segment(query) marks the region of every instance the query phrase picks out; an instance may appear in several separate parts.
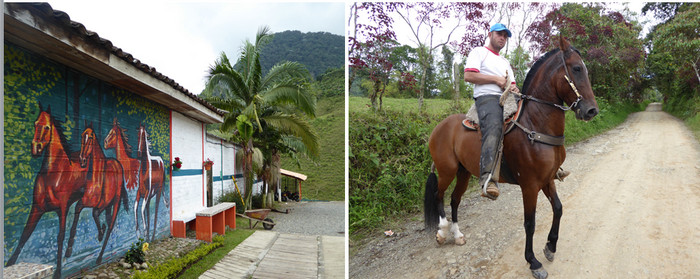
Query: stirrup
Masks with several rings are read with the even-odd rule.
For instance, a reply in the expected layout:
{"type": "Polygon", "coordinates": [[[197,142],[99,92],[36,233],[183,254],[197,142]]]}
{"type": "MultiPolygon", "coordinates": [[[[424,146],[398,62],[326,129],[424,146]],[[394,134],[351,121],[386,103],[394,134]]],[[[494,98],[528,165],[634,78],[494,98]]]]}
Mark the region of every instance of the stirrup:
{"type": "Polygon", "coordinates": [[[488,198],[492,200],[496,200],[500,194],[499,188],[497,182],[493,181],[492,179],[492,175],[490,172],[489,175],[486,177],[485,181],[481,186],[482,190],[481,192],[481,196],[484,197],[488,198]]]}

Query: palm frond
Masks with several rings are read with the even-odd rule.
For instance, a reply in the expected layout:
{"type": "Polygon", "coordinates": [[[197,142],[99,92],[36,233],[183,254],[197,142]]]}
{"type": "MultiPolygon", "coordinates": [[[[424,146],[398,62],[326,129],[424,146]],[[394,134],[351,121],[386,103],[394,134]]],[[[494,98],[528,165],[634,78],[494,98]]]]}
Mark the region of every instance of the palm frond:
{"type": "Polygon", "coordinates": [[[227,93],[225,97],[232,98],[237,97],[247,99],[245,95],[248,92],[247,85],[242,75],[232,67],[228,58],[223,51],[213,66],[210,66],[205,90],[210,91],[214,91],[215,89],[219,89],[227,93]]]}
{"type": "Polygon", "coordinates": [[[296,62],[283,62],[275,65],[269,70],[264,79],[261,86],[264,88],[266,88],[277,82],[290,79],[295,80],[299,82],[304,82],[310,80],[310,75],[308,70],[303,64],[296,62]]]}
{"type": "Polygon", "coordinates": [[[264,117],[265,123],[279,132],[283,135],[290,135],[299,137],[304,145],[305,145],[311,158],[317,158],[319,153],[319,140],[318,136],[307,121],[295,115],[276,114],[264,117]]]}
{"type": "Polygon", "coordinates": [[[316,109],[316,100],[314,96],[308,93],[306,89],[295,84],[291,80],[286,83],[280,83],[271,88],[262,95],[265,104],[276,105],[291,105],[307,115],[311,117],[315,117],[316,109]]]}

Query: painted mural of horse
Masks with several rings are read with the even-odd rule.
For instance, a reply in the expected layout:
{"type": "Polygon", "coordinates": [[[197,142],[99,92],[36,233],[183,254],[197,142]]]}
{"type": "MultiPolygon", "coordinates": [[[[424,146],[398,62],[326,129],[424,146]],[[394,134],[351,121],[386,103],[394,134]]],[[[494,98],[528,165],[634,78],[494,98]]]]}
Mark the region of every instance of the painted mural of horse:
{"type": "Polygon", "coordinates": [[[124,174],[127,191],[137,188],[139,184],[139,168],[140,164],[139,160],[131,157],[132,150],[130,145],[128,143],[128,137],[126,133],[126,129],[122,129],[115,117],[112,124],[113,128],[109,131],[107,136],[104,140],[104,149],[115,149],[116,158],[121,164],[124,169],[124,174]]]}
{"type": "Polygon", "coordinates": [[[75,213],[77,218],[83,208],[88,207],[93,209],[92,215],[98,230],[98,240],[103,242],[101,250],[97,260],[97,264],[101,263],[103,254],[117,219],[120,201],[124,203],[124,208],[128,213],[128,199],[125,187],[124,171],[121,164],[115,159],[105,157],[91,124],[86,126],[86,128],[81,135],[80,163],[82,167],[89,167],[89,176],[82,199],[76,205],[75,213]],[[105,211],[105,220],[106,226],[100,222],[100,215],[105,211]]]}
{"type": "MultiPolygon", "coordinates": [[[[150,154],[150,142],[148,139],[148,134],[143,124],[140,124],[138,130],[138,141],[137,158],[140,163],[139,174],[140,180],[139,187],[135,201],[135,205],[134,214],[137,215],[137,210],[139,202],[141,202],[141,219],[146,230],[146,239],[148,239],[150,228],[150,214],[145,214],[150,211],[150,201],[155,196],[156,198],[153,231],[153,235],[152,239],[155,239],[159,205],[164,186],[165,174],[165,169],[163,159],[158,156],[154,156],[150,154]]],[[[168,203],[168,199],[164,199],[166,207],[169,207],[168,203]]],[[[136,219],[137,227],[138,232],[138,219],[136,219]]]]}
{"type": "MultiPolygon", "coordinates": [[[[80,165],[78,152],[71,153],[68,149],[68,145],[63,136],[60,123],[51,116],[51,110],[49,105],[45,112],[40,107],[40,112],[34,124],[34,135],[31,145],[31,155],[36,158],[44,154],[44,157],[41,168],[36,177],[34,184],[33,201],[29,216],[17,245],[6,265],[10,266],[15,264],[22,249],[33,232],[44,213],[52,211],[58,215],[59,221],[59,230],[57,238],[57,250],[56,267],[53,278],[61,278],[61,274],[63,247],[68,212],[71,206],[82,198],[87,181],[88,168],[80,165]]],[[[69,256],[75,231],[74,227],[70,233],[70,238],[66,254],[69,256]]],[[[72,224],[77,224],[77,215],[72,224]]]]}

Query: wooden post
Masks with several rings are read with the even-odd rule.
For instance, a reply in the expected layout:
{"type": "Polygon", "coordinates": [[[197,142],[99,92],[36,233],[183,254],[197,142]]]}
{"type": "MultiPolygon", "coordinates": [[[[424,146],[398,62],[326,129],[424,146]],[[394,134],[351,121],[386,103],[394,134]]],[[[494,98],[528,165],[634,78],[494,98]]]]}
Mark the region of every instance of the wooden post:
{"type": "Polygon", "coordinates": [[[212,171],[210,167],[207,171],[206,169],[207,181],[207,207],[209,207],[213,206],[213,182],[212,171]]]}

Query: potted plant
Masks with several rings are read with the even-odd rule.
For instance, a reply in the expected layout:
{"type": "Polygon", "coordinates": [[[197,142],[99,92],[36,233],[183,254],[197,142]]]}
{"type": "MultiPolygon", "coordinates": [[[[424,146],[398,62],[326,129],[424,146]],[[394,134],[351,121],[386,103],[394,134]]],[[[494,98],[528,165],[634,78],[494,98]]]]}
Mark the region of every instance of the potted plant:
{"type": "Polygon", "coordinates": [[[182,162],[179,157],[175,157],[175,161],[172,164],[173,171],[177,171],[180,170],[181,166],[182,166],[182,162]]]}
{"type": "Polygon", "coordinates": [[[205,170],[211,170],[212,166],[214,163],[213,161],[208,158],[203,162],[203,168],[204,166],[205,170]]]}

